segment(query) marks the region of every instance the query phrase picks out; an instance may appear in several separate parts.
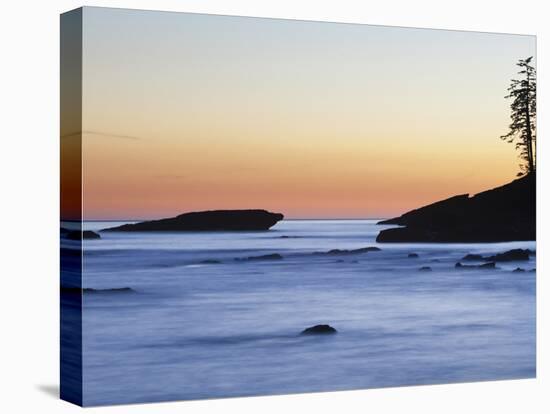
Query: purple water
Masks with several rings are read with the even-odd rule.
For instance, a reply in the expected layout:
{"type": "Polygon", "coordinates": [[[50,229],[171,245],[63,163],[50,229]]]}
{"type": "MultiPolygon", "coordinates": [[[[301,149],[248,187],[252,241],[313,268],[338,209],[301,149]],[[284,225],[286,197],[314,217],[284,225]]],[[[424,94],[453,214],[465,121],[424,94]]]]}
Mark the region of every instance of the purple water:
{"type": "MultiPolygon", "coordinates": [[[[83,287],[99,289],[130,287],[135,292],[85,293],[83,320],[84,405],[91,405],[274,394],[535,377],[535,271],[535,261],[500,263],[492,270],[455,269],[454,264],[467,253],[491,254],[515,248],[535,249],[535,242],[484,244],[375,244],[375,237],[384,226],[377,226],[375,220],[284,220],[267,232],[220,233],[101,233],[102,240],[84,240],[83,287]],[[327,336],[299,336],[302,329],[323,322],[336,328],[339,334],[327,336]],[[382,251],[340,256],[313,254],[334,249],[351,249],[377,245],[382,251]],[[261,261],[242,261],[234,259],[274,253],[282,254],[283,260],[261,261]],[[421,266],[430,266],[433,271],[419,272],[421,266]],[[410,252],[418,253],[419,258],[408,258],[410,252]],[[511,272],[521,266],[526,272],[511,272]]],[[[87,222],[84,228],[95,230],[123,223],[87,222]]]]}

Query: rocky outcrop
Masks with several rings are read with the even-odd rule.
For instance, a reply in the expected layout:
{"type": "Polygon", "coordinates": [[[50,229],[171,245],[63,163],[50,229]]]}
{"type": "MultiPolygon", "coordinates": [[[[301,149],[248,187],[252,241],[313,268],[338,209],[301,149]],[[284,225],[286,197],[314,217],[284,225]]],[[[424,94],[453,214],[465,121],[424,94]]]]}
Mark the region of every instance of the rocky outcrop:
{"type": "Polygon", "coordinates": [[[536,178],[534,173],[500,187],[480,193],[472,197],[467,194],[455,196],[406,213],[399,217],[379,222],[379,224],[404,226],[382,230],[377,237],[377,242],[444,242],[448,243],[459,242],[494,242],[535,240],[536,232],[536,178]]]}
{"type": "Polygon", "coordinates": [[[104,229],[103,231],[142,232],[152,231],[154,232],[167,231],[173,232],[192,231],[252,231],[267,230],[284,218],[283,214],[269,212],[265,210],[214,210],[210,211],[194,212],[182,214],[176,217],[142,222],[133,224],[127,224],[116,227],[104,229]]]}

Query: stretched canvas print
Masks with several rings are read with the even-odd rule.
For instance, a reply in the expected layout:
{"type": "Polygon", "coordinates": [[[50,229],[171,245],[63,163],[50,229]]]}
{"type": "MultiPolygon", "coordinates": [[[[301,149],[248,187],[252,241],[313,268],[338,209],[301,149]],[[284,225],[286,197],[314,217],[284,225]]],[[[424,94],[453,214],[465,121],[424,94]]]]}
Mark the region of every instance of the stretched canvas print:
{"type": "Polygon", "coordinates": [[[83,406],[315,392],[527,378],[536,376],[535,322],[536,276],[535,216],[536,158],[536,61],[534,36],[85,7],[61,15],[61,398],[83,406]]]}

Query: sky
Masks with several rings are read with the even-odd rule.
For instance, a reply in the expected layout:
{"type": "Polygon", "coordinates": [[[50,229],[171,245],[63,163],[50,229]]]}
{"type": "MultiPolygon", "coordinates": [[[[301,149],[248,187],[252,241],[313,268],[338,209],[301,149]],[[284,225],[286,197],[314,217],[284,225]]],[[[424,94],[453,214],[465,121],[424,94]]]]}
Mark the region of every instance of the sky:
{"type": "Polygon", "coordinates": [[[535,37],[528,36],[331,23],[95,8],[91,7],[83,12],[82,111],[83,214],[85,219],[144,219],[166,217],[197,210],[262,208],[284,214],[288,218],[369,218],[390,217],[456,194],[479,192],[513,180],[519,168],[515,147],[500,140],[509,125],[509,102],[504,99],[518,59],[535,55],[535,37]]]}

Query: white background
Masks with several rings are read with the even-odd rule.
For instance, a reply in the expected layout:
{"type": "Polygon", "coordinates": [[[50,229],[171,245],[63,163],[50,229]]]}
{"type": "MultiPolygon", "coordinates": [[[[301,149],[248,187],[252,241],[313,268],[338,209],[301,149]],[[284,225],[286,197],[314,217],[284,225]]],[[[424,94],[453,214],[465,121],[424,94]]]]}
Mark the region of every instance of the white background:
{"type": "MultiPolygon", "coordinates": [[[[519,0],[457,0],[314,1],[287,0],[117,1],[12,1],[2,3],[0,14],[0,209],[0,319],[0,379],[0,406],[5,413],[58,413],[75,412],[80,409],[57,399],[58,369],[58,212],[59,142],[58,138],[59,100],[59,13],[83,5],[90,5],[285,18],[531,34],[538,35],[539,112],[538,179],[539,211],[549,209],[548,198],[540,183],[548,183],[545,135],[548,129],[550,22],[547,1],[519,0]]],[[[88,409],[87,412],[171,413],[175,412],[208,413],[223,411],[229,413],[329,412],[370,413],[416,412],[427,413],[549,413],[550,400],[548,327],[550,310],[545,254],[548,244],[548,220],[538,214],[538,378],[534,380],[510,381],[302,395],[151,404],[88,409]]]]}

